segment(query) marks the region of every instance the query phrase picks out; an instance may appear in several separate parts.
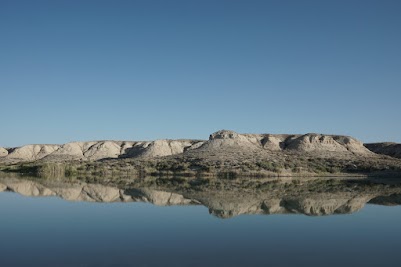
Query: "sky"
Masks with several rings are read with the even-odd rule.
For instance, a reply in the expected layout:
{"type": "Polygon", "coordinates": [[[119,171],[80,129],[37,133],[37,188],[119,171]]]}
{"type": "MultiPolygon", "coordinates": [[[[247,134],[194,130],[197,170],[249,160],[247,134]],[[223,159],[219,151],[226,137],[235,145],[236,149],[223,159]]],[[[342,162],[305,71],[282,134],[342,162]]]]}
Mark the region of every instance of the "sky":
{"type": "Polygon", "coordinates": [[[210,133],[224,128],[243,133],[319,133],[351,135],[364,142],[390,141],[401,142],[401,1],[395,0],[282,1],[232,0],[145,0],[141,1],[101,0],[48,0],[0,0],[0,146],[15,146],[34,143],[64,143],[72,141],[105,140],[142,140],[190,138],[207,139],[210,133]]]}

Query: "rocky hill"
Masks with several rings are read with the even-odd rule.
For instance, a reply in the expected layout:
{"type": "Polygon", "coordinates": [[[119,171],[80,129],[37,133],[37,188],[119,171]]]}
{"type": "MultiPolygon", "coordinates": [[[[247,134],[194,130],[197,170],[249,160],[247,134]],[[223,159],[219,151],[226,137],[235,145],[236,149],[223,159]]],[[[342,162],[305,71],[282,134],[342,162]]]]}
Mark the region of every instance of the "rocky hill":
{"type": "Polygon", "coordinates": [[[397,158],[401,158],[401,144],[395,143],[384,142],[382,143],[375,143],[365,144],[365,147],[374,152],[374,153],[386,155],[397,158]]]}
{"type": "Polygon", "coordinates": [[[104,141],[74,142],[61,145],[27,145],[15,148],[0,148],[0,153],[1,161],[6,162],[30,162],[39,160],[49,161],[89,160],[93,161],[102,159],[123,158],[137,158],[135,157],[147,158],[167,156],[185,153],[187,151],[196,150],[204,152],[234,148],[238,151],[289,151],[323,153],[338,152],[348,154],[355,154],[367,156],[375,155],[360,142],[352,137],[344,136],[315,134],[293,135],[253,134],[239,134],[233,131],[221,130],[210,135],[209,140],[161,140],[140,142],[132,141],[104,141]]]}
{"type": "Polygon", "coordinates": [[[128,141],[100,141],[78,142],[73,142],[62,145],[50,145],[46,144],[40,145],[26,145],[21,147],[11,148],[0,148],[0,162],[11,163],[40,161],[45,162],[56,162],[80,160],[89,161],[94,161],[102,159],[123,158],[133,158],[137,157],[146,158],[160,157],[182,153],[187,149],[191,149],[192,146],[196,146],[199,142],[195,140],[157,140],[155,141],[142,142],[128,141]]]}
{"type": "Polygon", "coordinates": [[[374,153],[380,149],[373,149],[369,144],[365,147],[363,143],[352,137],[337,135],[328,135],[311,133],[294,135],[290,134],[241,134],[227,130],[221,130],[210,135],[208,140],[167,140],[145,141],[105,141],[73,142],[62,145],[30,145],[14,148],[0,148],[0,164],[5,165],[33,162],[39,164],[51,162],[85,162],[89,164],[93,162],[100,162],[104,165],[122,166],[131,165],[141,172],[149,165],[148,172],[165,171],[173,172],[182,171],[225,172],[271,172],[284,174],[295,173],[318,173],[390,171],[401,172],[401,160],[374,153]]]}

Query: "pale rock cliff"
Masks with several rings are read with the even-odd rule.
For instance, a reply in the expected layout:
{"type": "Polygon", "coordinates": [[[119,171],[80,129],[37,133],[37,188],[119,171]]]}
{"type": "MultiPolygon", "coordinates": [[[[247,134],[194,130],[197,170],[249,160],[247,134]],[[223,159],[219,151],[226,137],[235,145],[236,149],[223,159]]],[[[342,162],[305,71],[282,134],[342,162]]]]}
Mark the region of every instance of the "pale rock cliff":
{"type": "Polygon", "coordinates": [[[27,145],[18,148],[12,149],[6,157],[8,159],[26,161],[33,161],[41,159],[46,156],[51,154],[56,151],[61,147],[57,145],[27,145]]]}
{"type": "Polygon", "coordinates": [[[274,151],[276,152],[285,151],[304,153],[313,153],[317,154],[328,153],[341,153],[345,155],[354,155],[371,157],[377,155],[368,149],[360,142],[352,137],[335,135],[310,134],[300,135],[274,134],[240,134],[233,131],[225,130],[221,130],[210,135],[209,140],[205,141],[199,140],[161,140],[137,142],[133,141],[105,141],[73,142],[62,145],[28,145],[16,148],[6,149],[0,147],[0,162],[13,163],[38,161],[56,161],[85,160],[94,161],[103,159],[124,158],[148,158],[161,157],[182,154],[184,155],[188,151],[195,154],[198,150],[205,157],[211,152],[215,152],[224,153],[228,151],[234,153],[250,152],[254,153],[274,151]]]}
{"type": "Polygon", "coordinates": [[[0,147],[0,157],[4,157],[8,155],[8,150],[4,149],[6,148],[0,147]]]}
{"type": "Polygon", "coordinates": [[[258,149],[262,148],[261,143],[261,136],[254,134],[239,134],[233,131],[225,130],[221,130],[210,135],[209,140],[202,145],[201,148],[206,149],[218,149],[222,147],[226,147],[235,146],[250,149],[258,149]]]}
{"type": "Polygon", "coordinates": [[[295,138],[290,138],[290,140],[286,140],[286,148],[298,151],[305,152],[317,151],[332,152],[349,152],[357,154],[362,154],[366,155],[373,154],[369,150],[365,148],[361,142],[351,137],[345,136],[326,135],[316,134],[306,134],[295,138]]]}

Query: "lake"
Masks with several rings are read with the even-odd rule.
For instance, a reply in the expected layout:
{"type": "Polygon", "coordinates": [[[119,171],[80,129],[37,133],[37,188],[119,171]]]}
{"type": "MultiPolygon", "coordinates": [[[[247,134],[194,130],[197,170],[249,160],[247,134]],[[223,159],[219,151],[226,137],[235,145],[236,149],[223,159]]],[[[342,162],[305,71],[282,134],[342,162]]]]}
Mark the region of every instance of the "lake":
{"type": "Polygon", "coordinates": [[[115,182],[100,183],[78,180],[54,180],[15,176],[0,178],[0,209],[1,213],[0,266],[213,266],[401,266],[401,186],[396,183],[361,181],[314,180],[310,181],[263,181],[251,179],[228,181],[199,179],[186,183],[175,180],[149,178],[145,181],[122,185],[115,182]]]}

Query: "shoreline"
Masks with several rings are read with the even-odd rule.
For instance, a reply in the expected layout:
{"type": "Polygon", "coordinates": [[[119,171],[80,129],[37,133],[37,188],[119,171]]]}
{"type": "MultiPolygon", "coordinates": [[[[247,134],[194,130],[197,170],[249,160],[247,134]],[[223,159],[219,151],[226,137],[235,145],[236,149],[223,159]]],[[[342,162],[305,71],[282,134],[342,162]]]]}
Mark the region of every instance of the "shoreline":
{"type": "MultiPolygon", "coordinates": [[[[9,173],[14,173],[22,175],[31,175],[39,177],[89,177],[93,176],[100,177],[115,177],[130,178],[134,179],[148,176],[153,177],[158,177],[171,178],[175,177],[184,178],[210,178],[233,179],[241,179],[241,177],[254,178],[323,178],[333,178],[337,179],[348,178],[401,178],[401,172],[397,171],[392,171],[356,172],[339,172],[335,173],[325,172],[293,172],[286,170],[281,172],[261,171],[255,171],[243,172],[233,169],[226,169],[213,172],[199,171],[170,171],[166,170],[150,171],[149,172],[143,169],[128,169],[124,170],[116,168],[104,163],[96,164],[97,168],[90,168],[84,169],[75,163],[46,163],[42,164],[28,163],[23,164],[5,165],[0,165],[0,173],[6,174],[9,173]]],[[[91,166],[90,163],[86,167],[91,166]]]]}

